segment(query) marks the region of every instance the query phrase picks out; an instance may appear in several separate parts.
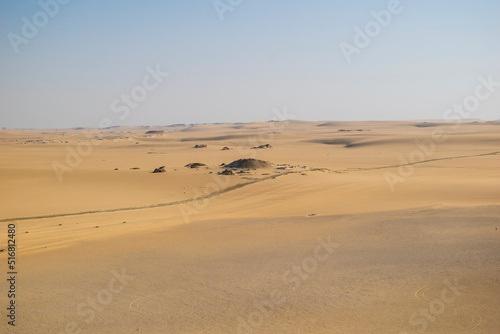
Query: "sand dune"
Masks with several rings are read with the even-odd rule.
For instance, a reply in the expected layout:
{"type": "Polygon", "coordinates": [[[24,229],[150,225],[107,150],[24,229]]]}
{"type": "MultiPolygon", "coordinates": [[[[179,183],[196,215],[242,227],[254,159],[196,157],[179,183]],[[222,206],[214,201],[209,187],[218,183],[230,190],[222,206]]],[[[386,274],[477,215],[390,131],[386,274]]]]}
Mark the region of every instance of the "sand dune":
{"type": "MultiPolygon", "coordinates": [[[[246,124],[211,124],[170,127],[123,127],[110,129],[58,130],[1,130],[0,199],[3,203],[0,221],[3,231],[13,222],[17,226],[19,273],[17,333],[85,333],[497,333],[499,329],[500,293],[500,135],[498,122],[472,122],[455,126],[430,120],[410,122],[257,122],[246,124]],[[234,168],[235,175],[218,175],[231,161],[250,158],[271,162],[254,169],[234,168]],[[435,129],[447,136],[436,142],[435,129]],[[165,173],[151,173],[158,166],[165,166],[165,173]],[[209,144],[205,149],[192,149],[194,144],[209,144]],[[206,164],[197,168],[184,167],[195,162],[206,164]],[[251,149],[269,143],[272,149],[251,149]],[[149,130],[165,132],[145,135],[149,130]]],[[[7,237],[1,233],[0,249],[6,249],[7,237]]],[[[0,259],[6,263],[7,252],[0,252],[0,259]]],[[[2,334],[7,327],[5,321],[0,326],[2,334]]],[[[7,292],[6,281],[0,285],[7,292]]]]}
{"type": "Polygon", "coordinates": [[[211,137],[197,137],[183,138],[182,137],[181,142],[197,141],[221,141],[234,139],[249,138],[255,136],[252,134],[248,134],[246,135],[230,135],[211,137]]]}

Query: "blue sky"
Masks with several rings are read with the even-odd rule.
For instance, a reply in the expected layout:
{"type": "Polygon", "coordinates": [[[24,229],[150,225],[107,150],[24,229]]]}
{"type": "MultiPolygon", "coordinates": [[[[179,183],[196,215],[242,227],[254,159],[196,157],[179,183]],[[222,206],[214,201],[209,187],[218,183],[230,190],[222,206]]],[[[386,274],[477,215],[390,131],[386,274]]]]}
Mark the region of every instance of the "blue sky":
{"type": "MultiPolygon", "coordinates": [[[[38,33],[15,51],[9,38],[12,33],[22,37],[23,17],[33,24],[33,16],[42,10],[38,1],[0,1],[0,126],[11,128],[30,128],[97,127],[103,118],[110,118],[114,125],[161,125],[179,123],[266,121],[274,117],[272,109],[285,107],[298,120],[353,120],[440,119],[444,111],[474,92],[479,77],[491,75],[500,82],[500,2],[496,0],[433,1],[429,0],[400,0],[400,14],[393,14],[390,23],[347,63],[339,45],[343,42],[353,44],[356,26],[362,29],[373,19],[371,12],[387,9],[389,1],[264,0],[217,0],[233,9],[224,13],[221,20],[211,0],[171,1],[72,1],[59,5],[57,13],[38,28],[38,33]],[[141,83],[148,70],[157,66],[170,74],[121,120],[112,108],[112,103],[141,83]]],[[[500,119],[500,89],[488,99],[483,101],[471,117],[485,119],[500,119]]],[[[43,0],[49,4],[57,0],[43,0]]]]}

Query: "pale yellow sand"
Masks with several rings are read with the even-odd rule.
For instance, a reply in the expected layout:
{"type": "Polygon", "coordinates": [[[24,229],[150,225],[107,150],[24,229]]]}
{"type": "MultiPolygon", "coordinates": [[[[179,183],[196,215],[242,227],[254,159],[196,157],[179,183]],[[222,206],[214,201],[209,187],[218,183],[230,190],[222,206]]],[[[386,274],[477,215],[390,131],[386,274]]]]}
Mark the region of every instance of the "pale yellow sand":
{"type": "MultiPolygon", "coordinates": [[[[0,249],[6,248],[7,224],[16,223],[18,248],[17,317],[15,329],[8,325],[4,314],[0,332],[27,333],[187,333],[496,333],[500,332],[500,125],[495,122],[417,127],[421,122],[290,122],[202,125],[187,127],[124,128],[84,130],[0,131],[0,199],[2,203],[0,249]],[[271,161],[275,166],[232,176],[218,176],[219,164],[250,157],[271,161]],[[52,167],[55,162],[66,165],[67,152],[88,147],[89,138],[99,139],[78,159],[70,162],[71,173],[64,173],[60,183],[52,167]],[[209,168],[189,169],[183,166],[194,161],[204,163],[209,168]],[[165,165],[167,173],[152,174],[154,168],[165,165]],[[166,131],[162,134],[144,135],[150,129],[166,131]],[[271,149],[249,149],[269,142],[271,149]],[[123,271],[126,275],[122,282],[115,278],[123,271]],[[208,148],[191,148],[197,144],[207,144],[208,148]],[[413,159],[414,165],[399,167],[413,159]],[[335,247],[324,247],[329,239],[335,247]],[[287,163],[285,170],[276,167],[287,163]]],[[[7,253],[2,251],[0,258],[7,273],[7,253]]],[[[2,293],[2,310],[7,306],[6,293],[2,293]]],[[[4,280],[2,291],[9,290],[4,280]]]]}

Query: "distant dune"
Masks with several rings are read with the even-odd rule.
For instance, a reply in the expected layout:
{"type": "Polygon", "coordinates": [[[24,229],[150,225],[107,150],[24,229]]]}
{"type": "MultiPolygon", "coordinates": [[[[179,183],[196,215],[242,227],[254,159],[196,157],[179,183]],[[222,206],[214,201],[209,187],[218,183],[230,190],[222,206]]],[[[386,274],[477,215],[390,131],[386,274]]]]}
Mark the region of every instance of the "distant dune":
{"type": "Polygon", "coordinates": [[[237,134],[233,135],[216,136],[212,137],[193,137],[183,138],[182,137],[181,142],[200,141],[220,141],[236,139],[240,139],[249,138],[254,136],[253,134],[249,134],[245,135],[246,134],[240,135],[235,135],[237,134]]]}

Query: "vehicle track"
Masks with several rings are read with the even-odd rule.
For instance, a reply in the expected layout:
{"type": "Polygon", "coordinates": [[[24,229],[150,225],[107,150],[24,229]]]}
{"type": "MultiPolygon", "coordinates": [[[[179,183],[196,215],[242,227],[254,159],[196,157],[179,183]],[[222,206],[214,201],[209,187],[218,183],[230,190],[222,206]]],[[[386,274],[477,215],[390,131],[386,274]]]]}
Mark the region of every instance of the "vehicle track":
{"type": "Polygon", "coordinates": [[[252,180],[247,182],[241,183],[204,195],[193,198],[170,202],[139,206],[120,208],[97,210],[93,210],[81,212],[66,213],[35,216],[21,217],[0,219],[0,222],[5,222],[29,220],[34,220],[72,216],[77,216],[91,214],[108,213],[124,211],[129,211],[162,207],[184,204],[201,200],[212,198],[231,191],[245,187],[249,185],[290,174],[299,173],[299,171],[287,171],[279,174],[252,180]]]}
{"type": "MultiPolygon", "coordinates": [[[[124,211],[129,211],[162,207],[184,204],[196,201],[212,198],[234,190],[238,189],[257,183],[262,182],[282,176],[292,174],[302,173],[307,170],[295,171],[296,170],[284,172],[279,174],[257,179],[251,180],[247,182],[237,184],[202,196],[176,201],[140,206],[98,210],[93,210],[81,212],[65,213],[45,215],[9,218],[0,219],[0,222],[22,221],[27,220],[34,220],[72,216],[77,216],[91,214],[108,213],[124,211]]],[[[486,153],[474,155],[457,156],[424,160],[412,163],[365,168],[353,168],[337,170],[322,167],[318,168],[310,168],[309,171],[315,171],[337,173],[342,173],[358,171],[365,171],[387,169],[420,164],[437,161],[458,159],[475,157],[499,155],[500,151],[486,153]]]]}

